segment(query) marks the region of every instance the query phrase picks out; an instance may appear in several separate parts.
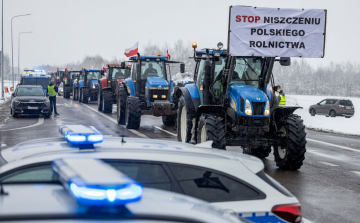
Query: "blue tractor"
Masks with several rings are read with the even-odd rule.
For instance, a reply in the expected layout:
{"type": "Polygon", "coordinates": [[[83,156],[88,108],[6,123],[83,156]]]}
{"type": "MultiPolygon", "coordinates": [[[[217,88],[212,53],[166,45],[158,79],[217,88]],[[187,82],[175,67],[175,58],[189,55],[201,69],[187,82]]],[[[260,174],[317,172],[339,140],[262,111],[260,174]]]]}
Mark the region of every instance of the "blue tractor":
{"type": "Polygon", "coordinates": [[[306,134],[302,118],[292,113],[300,107],[278,107],[279,102],[274,91],[275,86],[272,71],[275,61],[279,61],[281,65],[290,66],[290,58],[256,57],[234,57],[227,54],[227,50],[221,50],[222,43],[218,43],[218,49],[209,49],[196,51],[196,43],[193,43],[196,65],[194,79],[195,83],[186,85],[178,89],[175,94],[179,99],[177,109],[177,126],[178,140],[187,143],[201,143],[211,140],[214,148],[224,149],[228,146],[242,146],[244,154],[249,154],[261,158],[268,157],[273,146],[276,165],[283,169],[296,170],[302,166],[305,156],[306,134]]]}
{"type": "MultiPolygon", "coordinates": [[[[176,109],[172,93],[174,86],[169,71],[169,79],[167,71],[171,68],[166,66],[172,63],[180,63],[175,61],[170,61],[167,57],[161,56],[142,56],[138,55],[129,58],[132,63],[131,75],[120,84],[118,88],[117,99],[117,120],[119,124],[126,125],[126,128],[131,129],[137,129],[140,127],[141,117],[142,114],[157,116],[162,116],[163,124],[168,126],[175,125],[176,115],[176,109]]],[[[180,64],[180,72],[184,74],[185,64],[180,64]]]]}
{"type": "Polygon", "coordinates": [[[78,74],[79,79],[75,85],[77,86],[78,84],[77,91],[78,94],[75,97],[77,98],[79,102],[88,103],[90,98],[90,101],[97,101],[99,88],[99,81],[104,72],[102,71],[104,70],[95,70],[81,69],[79,75],[78,74]]]}

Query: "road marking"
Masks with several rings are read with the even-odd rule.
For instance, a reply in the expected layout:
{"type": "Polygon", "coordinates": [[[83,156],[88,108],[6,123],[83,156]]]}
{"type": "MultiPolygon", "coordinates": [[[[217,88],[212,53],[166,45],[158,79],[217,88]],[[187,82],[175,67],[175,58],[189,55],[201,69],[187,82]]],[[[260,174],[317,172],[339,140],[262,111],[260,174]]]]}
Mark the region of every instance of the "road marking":
{"type": "Polygon", "coordinates": [[[353,173],[360,175],[360,172],[358,171],[350,171],[353,173]]]}
{"type": "MultiPolygon", "coordinates": [[[[105,114],[100,112],[93,108],[85,104],[80,104],[83,105],[88,108],[99,114],[113,122],[117,124],[118,126],[117,120],[114,119],[109,116],[105,115],[105,114]]],[[[149,138],[149,137],[141,133],[136,130],[132,129],[126,129],[129,131],[139,136],[140,137],[145,138],[149,138]]],[[[126,128],[126,126],[124,125],[120,125],[121,127],[126,128]]]]}
{"type": "Polygon", "coordinates": [[[97,130],[94,126],[90,126],[91,129],[99,133],[101,132],[97,130]]]}
{"type": "Polygon", "coordinates": [[[39,118],[38,122],[35,124],[28,126],[17,128],[12,129],[8,129],[0,130],[1,131],[9,131],[22,129],[34,127],[40,125],[44,123],[44,118],[39,118]]]}
{"type": "Polygon", "coordinates": [[[322,144],[330,146],[339,148],[345,150],[353,151],[354,152],[359,152],[360,154],[360,150],[355,149],[348,147],[338,145],[330,143],[325,142],[312,139],[307,138],[307,139],[305,140],[319,143],[323,143],[322,144]]]}
{"type": "Polygon", "coordinates": [[[330,155],[317,152],[311,150],[307,150],[308,153],[310,153],[320,156],[335,160],[339,160],[344,161],[344,159],[334,156],[330,155]]]}
{"type": "Polygon", "coordinates": [[[165,130],[157,126],[153,126],[156,128],[169,134],[173,136],[177,136],[177,134],[172,133],[172,132],[165,130]]]}
{"type": "Polygon", "coordinates": [[[320,163],[330,166],[334,166],[332,167],[339,166],[331,163],[325,162],[320,162],[320,163]]]}
{"type": "Polygon", "coordinates": [[[63,104],[67,107],[72,107],[66,103],[63,104]]]}
{"type": "Polygon", "coordinates": [[[302,219],[304,223],[312,223],[310,220],[306,219],[303,217],[302,219]]]}

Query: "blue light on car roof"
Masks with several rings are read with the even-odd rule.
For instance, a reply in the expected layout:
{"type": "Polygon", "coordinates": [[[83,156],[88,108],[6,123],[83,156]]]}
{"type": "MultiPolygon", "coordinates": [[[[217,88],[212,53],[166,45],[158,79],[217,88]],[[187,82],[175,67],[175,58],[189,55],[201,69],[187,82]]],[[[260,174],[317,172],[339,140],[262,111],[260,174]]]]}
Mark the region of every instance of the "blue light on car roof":
{"type": "Polygon", "coordinates": [[[86,126],[82,125],[62,125],[60,126],[59,127],[59,131],[65,138],[69,143],[79,145],[91,145],[93,144],[102,142],[104,138],[102,134],[86,126]]]}
{"type": "Polygon", "coordinates": [[[59,176],[59,179],[65,187],[71,193],[78,203],[93,206],[104,206],[123,205],[131,202],[135,202],[140,200],[142,196],[143,190],[142,186],[138,184],[111,166],[103,162],[104,161],[88,158],[73,159],[69,158],[67,159],[61,159],[53,161],[52,167],[54,172],[59,176]]]}

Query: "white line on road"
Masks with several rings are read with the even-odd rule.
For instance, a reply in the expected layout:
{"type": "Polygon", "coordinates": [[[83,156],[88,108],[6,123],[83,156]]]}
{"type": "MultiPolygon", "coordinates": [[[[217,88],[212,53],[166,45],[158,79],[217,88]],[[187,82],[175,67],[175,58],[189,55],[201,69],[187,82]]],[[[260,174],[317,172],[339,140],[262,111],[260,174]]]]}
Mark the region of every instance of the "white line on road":
{"type": "MultiPolygon", "coordinates": [[[[99,114],[113,122],[117,124],[118,124],[116,120],[109,116],[105,115],[105,114],[100,112],[93,108],[85,104],[80,104],[83,105],[88,108],[99,114]]],[[[126,129],[129,131],[139,136],[139,137],[146,138],[150,138],[145,135],[133,129],[126,129]]],[[[124,125],[120,125],[120,126],[125,127],[124,125]]]]}
{"type": "Polygon", "coordinates": [[[303,222],[306,223],[312,223],[310,220],[303,218],[302,217],[303,222]]]}
{"type": "Polygon", "coordinates": [[[97,130],[94,126],[90,126],[91,129],[99,133],[101,132],[97,130]]]}
{"type": "Polygon", "coordinates": [[[325,142],[312,139],[308,138],[305,140],[315,142],[330,146],[339,148],[345,150],[353,151],[354,152],[359,152],[360,154],[360,150],[355,149],[348,147],[338,145],[330,143],[325,142]]]}
{"type": "Polygon", "coordinates": [[[171,132],[166,130],[165,130],[157,126],[153,126],[156,128],[169,134],[176,137],[178,135],[171,132]]]}
{"type": "Polygon", "coordinates": [[[335,160],[345,161],[344,160],[343,158],[340,158],[336,156],[325,154],[317,152],[311,150],[307,150],[307,153],[315,154],[316,155],[327,158],[335,160]]]}
{"type": "Polygon", "coordinates": [[[10,129],[6,129],[0,130],[1,131],[9,131],[22,129],[34,127],[40,125],[44,123],[44,118],[39,118],[38,122],[35,124],[28,126],[18,128],[10,129]]]}
{"type": "Polygon", "coordinates": [[[330,166],[334,166],[332,167],[339,166],[331,163],[325,162],[320,162],[320,163],[330,166]]]}
{"type": "Polygon", "coordinates": [[[358,171],[350,171],[353,173],[360,175],[360,172],[358,171]]]}

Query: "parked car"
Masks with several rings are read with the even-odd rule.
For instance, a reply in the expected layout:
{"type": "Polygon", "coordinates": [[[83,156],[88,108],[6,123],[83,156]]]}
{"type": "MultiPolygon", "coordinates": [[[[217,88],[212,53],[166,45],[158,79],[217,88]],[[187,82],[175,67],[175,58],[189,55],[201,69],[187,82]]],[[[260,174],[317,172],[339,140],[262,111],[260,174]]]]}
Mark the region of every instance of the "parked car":
{"type": "Polygon", "coordinates": [[[326,99],[316,104],[309,107],[309,112],[312,116],[319,115],[324,115],[333,117],[340,116],[344,116],[345,118],[349,118],[353,116],[355,111],[354,110],[354,106],[352,102],[350,100],[346,99],[326,99]]]}
{"type": "Polygon", "coordinates": [[[63,95],[64,91],[64,86],[62,81],[58,87],[58,94],[59,96],[63,95]]]}

